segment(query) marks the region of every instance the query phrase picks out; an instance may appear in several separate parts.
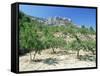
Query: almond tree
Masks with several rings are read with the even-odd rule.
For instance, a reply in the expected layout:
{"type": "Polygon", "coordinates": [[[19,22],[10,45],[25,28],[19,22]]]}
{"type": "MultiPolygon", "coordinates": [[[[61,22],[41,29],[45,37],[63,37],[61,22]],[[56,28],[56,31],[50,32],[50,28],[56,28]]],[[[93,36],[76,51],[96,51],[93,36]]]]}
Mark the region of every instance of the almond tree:
{"type": "Polygon", "coordinates": [[[91,51],[93,55],[95,55],[96,49],[96,41],[94,40],[90,41],[92,40],[86,40],[81,43],[85,46],[84,49],[84,50],[89,51],[91,51]]]}
{"type": "Polygon", "coordinates": [[[35,60],[35,57],[37,53],[40,54],[43,48],[44,48],[41,40],[40,39],[38,32],[39,29],[37,25],[40,24],[36,21],[33,21],[28,17],[23,14],[20,14],[20,15],[19,19],[20,17],[19,25],[19,29],[20,27],[19,32],[19,42],[20,48],[25,48],[30,50],[29,55],[30,53],[30,61],[35,60]],[[32,57],[31,51],[32,51],[36,52],[34,54],[33,60],[32,57]]]}

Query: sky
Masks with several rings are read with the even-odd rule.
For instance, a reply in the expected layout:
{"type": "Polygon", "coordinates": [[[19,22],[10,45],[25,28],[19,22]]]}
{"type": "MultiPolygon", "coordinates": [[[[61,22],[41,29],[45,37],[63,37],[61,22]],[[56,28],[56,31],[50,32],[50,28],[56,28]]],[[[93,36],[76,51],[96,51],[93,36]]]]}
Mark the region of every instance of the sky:
{"type": "Polygon", "coordinates": [[[20,4],[19,6],[19,10],[23,12],[28,15],[33,16],[44,18],[52,17],[57,16],[59,16],[69,18],[71,19],[73,23],[79,26],[84,25],[87,27],[93,26],[91,27],[95,28],[96,26],[96,9],[92,8],[82,8],[68,7],[62,7],[48,6],[44,6],[30,5],[24,5],[20,4]]]}

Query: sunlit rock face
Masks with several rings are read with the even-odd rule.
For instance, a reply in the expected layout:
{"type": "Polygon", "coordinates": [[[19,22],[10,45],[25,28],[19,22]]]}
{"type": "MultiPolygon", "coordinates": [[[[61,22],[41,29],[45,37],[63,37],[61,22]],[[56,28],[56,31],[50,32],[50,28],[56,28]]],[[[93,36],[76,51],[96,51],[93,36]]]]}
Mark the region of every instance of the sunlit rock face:
{"type": "Polygon", "coordinates": [[[33,17],[32,18],[33,20],[37,20],[39,22],[46,24],[46,25],[59,26],[65,25],[73,21],[69,18],[65,17],[56,16],[54,17],[43,18],[33,17]]]}
{"type": "Polygon", "coordinates": [[[70,18],[62,17],[58,16],[60,17],[56,16],[55,17],[51,17],[47,18],[47,21],[46,19],[45,24],[58,26],[65,25],[66,25],[66,24],[71,22],[71,19],[70,18]]]}

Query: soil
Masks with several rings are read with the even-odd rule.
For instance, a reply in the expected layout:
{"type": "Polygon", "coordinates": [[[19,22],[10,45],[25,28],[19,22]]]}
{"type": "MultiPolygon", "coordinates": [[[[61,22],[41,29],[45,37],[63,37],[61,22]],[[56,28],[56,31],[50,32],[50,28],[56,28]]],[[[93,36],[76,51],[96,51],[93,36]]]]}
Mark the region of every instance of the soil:
{"type": "MultiPolygon", "coordinates": [[[[44,50],[41,54],[42,55],[38,54],[37,54],[35,59],[36,60],[30,61],[30,56],[28,52],[26,55],[22,56],[19,57],[19,71],[31,71],[40,70],[44,70],[59,69],[65,69],[80,68],[85,68],[92,67],[96,67],[96,63],[95,60],[90,60],[86,59],[88,60],[80,59],[82,60],[78,59],[77,58],[76,53],[75,51],[71,51],[70,49],[70,51],[66,51],[61,49],[55,49],[56,53],[54,53],[56,54],[52,53],[52,49],[48,49],[44,50]]],[[[88,55],[91,55],[91,53],[87,52],[81,50],[80,53],[81,58],[82,56],[85,57],[88,55]]],[[[34,52],[31,52],[33,57],[34,53],[34,52]]]]}

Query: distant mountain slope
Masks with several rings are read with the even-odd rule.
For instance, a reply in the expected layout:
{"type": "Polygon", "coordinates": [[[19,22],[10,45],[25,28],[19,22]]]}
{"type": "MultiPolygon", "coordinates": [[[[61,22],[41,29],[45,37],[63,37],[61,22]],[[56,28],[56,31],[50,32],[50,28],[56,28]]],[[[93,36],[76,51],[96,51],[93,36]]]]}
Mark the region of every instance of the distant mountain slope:
{"type": "Polygon", "coordinates": [[[56,26],[60,26],[65,25],[72,22],[73,21],[69,18],[65,17],[62,17],[58,16],[60,17],[56,16],[47,18],[41,18],[33,16],[31,16],[27,15],[20,11],[20,13],[21,13],[33,20],[35,20],[41,23],[48,25],[56,26]]]}
{"type": "Polygon", "coordinates": [[[84,27],[88,29],[96,31],[95,30],[95,28],[91,27],[93,26],[88,27],[84,25],[78,25],[74,23],[73,23],[72,19],[65,17],[55,16],[53,17],[43,18],[32,16],[26,14],[21,11],[19,11],[19,19],[24,20],[27,19],[27,21],[33,21],[37,23],[38,24],[43,25],[56,26],[70,26],[71,25],[76,28],[84,28],[84,27]],[[24,19],[22,19],[22,18],[23,18],[24,19]]]}

